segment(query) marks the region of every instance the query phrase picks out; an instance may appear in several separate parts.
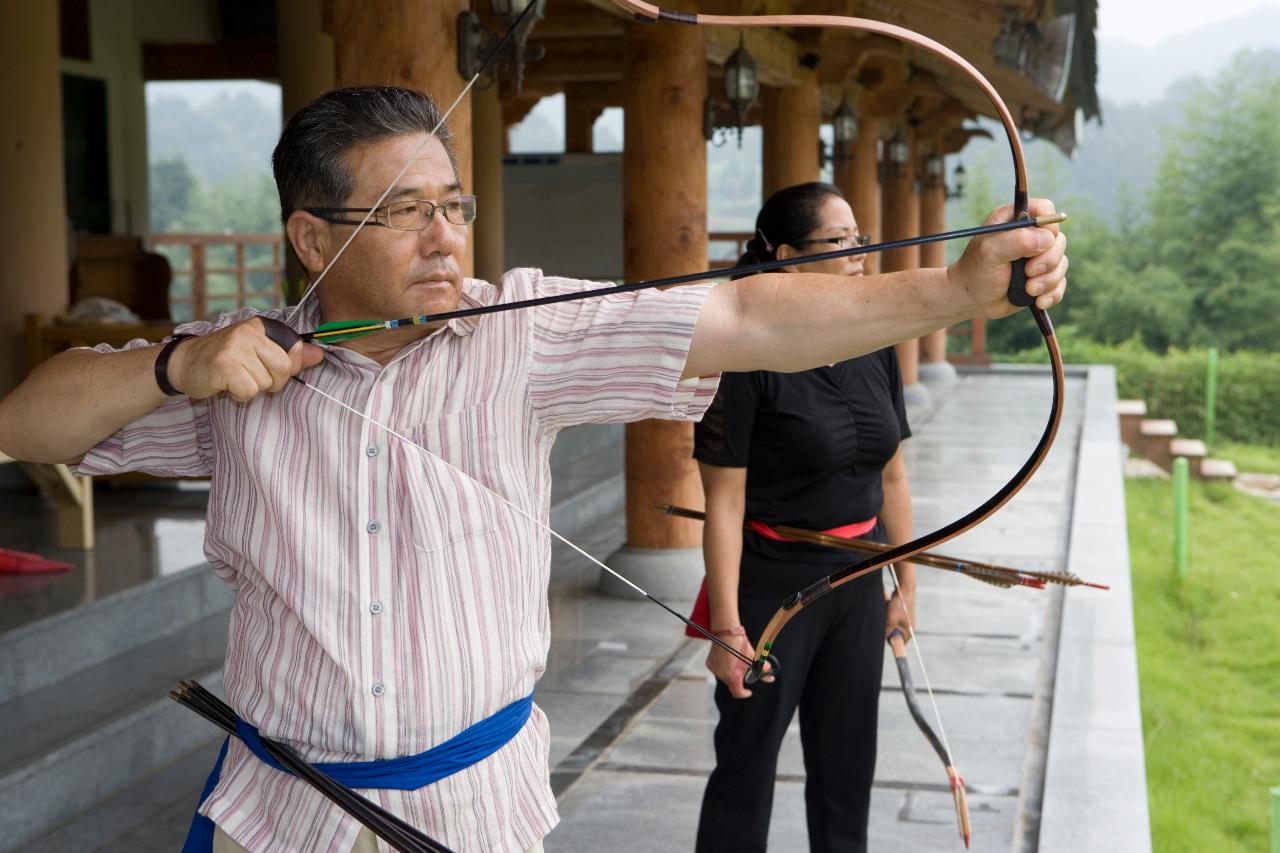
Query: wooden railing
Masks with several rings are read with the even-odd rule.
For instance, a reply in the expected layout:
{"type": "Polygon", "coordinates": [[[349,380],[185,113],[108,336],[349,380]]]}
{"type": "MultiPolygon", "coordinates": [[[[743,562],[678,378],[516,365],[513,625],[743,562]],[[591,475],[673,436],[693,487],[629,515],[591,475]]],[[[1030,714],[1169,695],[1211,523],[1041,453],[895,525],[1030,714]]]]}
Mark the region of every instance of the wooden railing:
{"type": "Polygon", "coordinates": [[[745,250],[745,246],[752,236],[752,232],[708,232],[709,254],[713,251],[720,256],[709,260],[709,268],[720,269],[734,266],[745,250]],[[713,249],[710,244],[723,244],[729,242],[734,242],[734,249],[732,257],[724,258],[723,246],[717,246],[713,249]]]}
{"type": "Polygon", "coordinates": [[[173,268],[174,280],[170,290],[170,315],[176,321],[207,318],[212,311],[231,311],[256,303],[263,307],[281,304],[283,272],[283,238],[279,232],[226,234],[164,233],[152,234],[149,239],[150,247],[168,258],[173,268]],[[248,260],[249,254],[264,255],[269,247],[269,260],[254,258],[252,265],[248,260]],[[255,253],[253,247],[266,247],[255,253]]]}

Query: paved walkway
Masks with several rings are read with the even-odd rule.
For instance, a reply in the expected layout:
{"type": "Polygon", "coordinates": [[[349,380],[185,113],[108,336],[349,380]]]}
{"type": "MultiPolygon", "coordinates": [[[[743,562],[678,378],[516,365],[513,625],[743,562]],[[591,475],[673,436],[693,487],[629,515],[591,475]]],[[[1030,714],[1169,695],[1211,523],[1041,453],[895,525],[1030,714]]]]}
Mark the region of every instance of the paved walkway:
{"type": "MultiPolygon", "coordinates": [[[[604,598],[594,593],[595,572],[560,555],[554,575],[552,662],[537,699],[551,717],[554,781],[561,794],[562,824],[547,838],[547,851],[613,851],[690,850],[702,792],[713,759],[711,739],[715,716],[701,641],[682,640],[681,626],[651,603],[604,598]]],[[[918,607],[920,640],[954,757],[969,785],[974,850],[1034,849],[1044,771],[1059,592],[1000,588],[922,567],[918,607]]],[[[1045,375],[967,374],[936,409],[916,419],[907,449],[918,531],[934,529],[973,507],[1003,483],[1034,446],[1047,412],[1049,384],[1045,375]]],[[[895,668],[887,658],[879,724],[880,747],[871,818],[872,849],[898,851],[960,849],[944,770],[906,711],[895,668]]],[[[1066,413],[1058,441],[1036,479],[992,521],[948,544],[944,553],[1035,569],[1065,568],[1082,405],[1081,379],[1069,379],[1066,413]]],[[[794,722],[780,759],[770,847],[776,850],[805,850],[803,766],[794,722]]],[[[776,649],[785,663],[785,630],[776,649]]]]}

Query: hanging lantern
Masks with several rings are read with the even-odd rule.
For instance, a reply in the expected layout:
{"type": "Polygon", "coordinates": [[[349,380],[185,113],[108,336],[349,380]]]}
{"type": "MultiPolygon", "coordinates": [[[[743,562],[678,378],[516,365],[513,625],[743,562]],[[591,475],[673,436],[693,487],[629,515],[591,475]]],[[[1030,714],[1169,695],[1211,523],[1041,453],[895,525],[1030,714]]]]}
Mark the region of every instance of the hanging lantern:
{"type": "Polygon", "coordinates": [[[725,96],[734,114],[739,146],[741,147],[742,130],[747,114],[757,99],[759,92],[759,84],[756,64],[740,37],[740,44],[727,59],[723,67],[724,76],[725,96]]]}
{"type": "Polygon", "coordinates": [[[962,198],[966,187],[966,172],[962,164],[958,164],[952,174],[952,187],[948,188],[947,195],[948,198],[962,198]]]}
{"type": "Polygon", "coordinates": [[[838,145],[851,145],[856,139],[859,128],[856,114],[849,106],[847,100],[842,98],[841,103],[831,118],[832,127],[835,140],[838,145]]]}
{"type": "Polygon", "coordinates": [[[887,158],[889,163],[896,168],[900,168],[906,164],[910,158],[910,146],[899,131],[890,140],[887,147],[887,158]]]}
{"type": "Polygon", "coordinates": [[[944,162],[942,156],[933,151],[925,160],[925,174],[926,180],[929,186],[938,186],[944,178],[944,162]]]}

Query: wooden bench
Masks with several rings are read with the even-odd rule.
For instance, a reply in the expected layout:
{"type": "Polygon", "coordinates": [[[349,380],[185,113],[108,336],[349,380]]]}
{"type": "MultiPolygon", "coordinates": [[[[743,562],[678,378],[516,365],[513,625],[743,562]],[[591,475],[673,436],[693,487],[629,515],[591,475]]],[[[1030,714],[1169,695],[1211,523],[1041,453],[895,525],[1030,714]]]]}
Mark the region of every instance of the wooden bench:
{"type": "MultiPolygon", "coordinates": [[[[55,503],[57,514],[57,548],[92,550],[94,546],[94,523],[92,478],[73,475],[66,464],[23,463],[19,463],[46,496],[55,503]]],[[[12,463],[17,461],[0,452],[0,464],[12,463]]]]}
{"type": "Polygon", "coordinates": [[[47,359],[67,349],[106,343],[118,348],[139,337],[155,343],[172,333],[175,324],[171,321],[155,321],[138,324],[107,324],[97,323],[65,324],[53,323],[45,314],[27,314],[25,320],[25,346],[28,372],[47,359]]]}

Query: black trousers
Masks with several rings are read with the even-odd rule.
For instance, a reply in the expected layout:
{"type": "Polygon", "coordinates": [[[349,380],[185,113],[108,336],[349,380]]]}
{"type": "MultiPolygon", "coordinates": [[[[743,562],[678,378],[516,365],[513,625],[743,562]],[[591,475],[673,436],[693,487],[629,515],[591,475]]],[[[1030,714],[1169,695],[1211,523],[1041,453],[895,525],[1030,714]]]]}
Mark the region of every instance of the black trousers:
{"type": "MultiPolygon", "coordinates": [[[[870,797],[875,765],[878,702],[882,672],[886,610],[880,571],[843,585],[805,608],[784,627],[773,649],[781,664],[781,675],[773,684],[755,683],[750,699],[734,699],[722,683],[716,685],[715,700],[721,716],[714,735],[717,766],[708,780],[701,811],[696,850],[700,853],[735,853],[766,850],[779,746],[798,706],[806,777],[805,800],[811,851],[855,853],[866,850],[870,797]]],[[[744,549],[739,590],[740,615],[753,642],[786,596],[838,569],[840,565],[796,565],[769,560],[744,549]]],[[[882,541],[883,531],[879,525],[868,537],[882,541]]]]}

